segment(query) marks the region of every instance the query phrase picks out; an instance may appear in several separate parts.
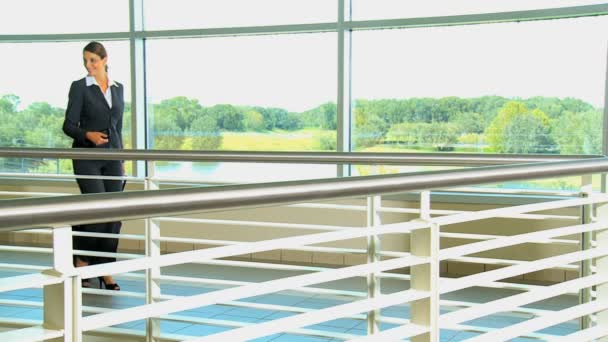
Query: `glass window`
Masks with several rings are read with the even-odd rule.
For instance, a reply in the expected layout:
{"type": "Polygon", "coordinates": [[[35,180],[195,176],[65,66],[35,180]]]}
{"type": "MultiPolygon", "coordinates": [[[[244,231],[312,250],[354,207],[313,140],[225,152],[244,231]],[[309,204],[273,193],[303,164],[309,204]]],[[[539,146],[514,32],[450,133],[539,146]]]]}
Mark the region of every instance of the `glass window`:
{"type": "MultiPolygon", "coordinates": [[[[71,82],[86,76],[86,71],[83,66],[82,51],[87,42],[54,43],[0,43],[0,53],[3,61],[0,65],[0,74],[2,78],[0,85],[0,146],[15,147],[48,147],[65,148],[71,146],[71,140],[63,133],[62,128],[71,82]]],[[[130,77],[129,42],[113,41],[103,43],[108,53],[110,77],[124,85],[126,106],[123,131],[123,140],[130,143],[130,77]]],[[[0,167],[3,171],[20,172],[71,172],[71,162],[64,160],[59,164],[55,161],[4,159],[0,167]]]]}
{"type": "Polygon", "coordinates": [[[124,32],[129,31],[129,1],[119,0],[104,0],[103,2],[87,0],[71,0],[51,1],[29,0],[6,0],[0,2],[0,33],[5,34],[34,34],[67,33],[110,32],[124,32]]]}
{"type": "Polygon", "coordinates": [[[429,17],[504,12],[530,10],[600,4],[605,4],[605,1],[595,0],[520,0],[498,1],[476,0],[452,0],[448,1],[442,0],[408,1],[398,0],[352,0],[352,14],[353,20],[368,20],[429,17]]]}
{"type": "MultiPolygon", "coordinates": [[[[359,31],[353,33],[353,96],[354,150],[369,152],[447,152],[577,154],[601,154],[601,138],[606,70],[607,39],[596,32],[608,32],[608,16],[530,22],[389,30],[359,31]]],[[[560,188],[569,188],[567,184],[556,184],[560,188]]],[[[538,186],[554,187],[547,183],[538,186]]]]}
{"type": "MultiPolygon", "coordinates": [[[[336,33],[310,34],[158,40],[148,40],[147,50],[148,114],[151,128],[150,147],[157,149],[277,151],[336,151],[336,59],[336,33]]],[[[206,165],[204,170],[194,167],[192,172],[177,166],[158,170],[182,175],[187,172],[190,178],[202,175],[225,181],[242,181],[333,177],[335,173],[335,165],[319,166],[314,173],[303,165],[249,164],[232,164],[206,165]]]]}
{"type": "Polygon", "coordinates": [[[159,0],[146,0],[144,6],[145,26],[147,30],[203,28],[258,26],[334,22],[337,20],[337,1],[323,0],[225,0],[218,1],[214,0],[175,0],[171,1],[159,0]]]}
{"type": "Polygon", "coordinates": [[[535,22],[370,31],[353,33],[353,50],[354,146],[357,151],[435,151],[523,153],[597,154],[601,152],[601,135],[607,48],[605,38],[595,33],[608,30],[608,16],[535,22]]]}

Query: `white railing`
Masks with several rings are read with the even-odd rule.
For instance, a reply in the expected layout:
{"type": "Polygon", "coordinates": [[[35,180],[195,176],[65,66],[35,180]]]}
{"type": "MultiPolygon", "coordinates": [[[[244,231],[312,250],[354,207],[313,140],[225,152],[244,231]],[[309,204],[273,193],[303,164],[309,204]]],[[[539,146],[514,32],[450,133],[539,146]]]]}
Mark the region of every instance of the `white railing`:
{"type": "MultiPolygon", "coordinates": [[[[27,230],[26,234],[52,234],[54,248],[13,247],[12,251],[44,253],[53,253],[53,268],[47,269],[26,266],[35,273],[0,279],[0,292],[40,286],[44,288],[44,303],[21,303],[30,306],[42,305],[46,311],[42,324],[0,334],[0,338],[21,341],[59,338],[78,342],[85,333],[97,330],[110,334],[137,335],[135,332],[109,327],[141,319],[147,319],[146,340],[233,341],[248,340],[281,332],[359,341],[364,340],[382,341],[409,338],[413,341],[439,341],[440,329],[474,331],[482,334],[471,340],[506,340],[519,336],[549,340],[558,339],[582,341],[608,336],[603,313],[608,307],[601,295],[608,276],[603,264],[608,254],[608,245],[603,240],[608,223],[604,210],[608,195],[593,193],[585,187],[578,198],[471,212],[432,209],[428,190],[421,193],[419,208],[383,208],[381,195],[371,194],[365,206],[309,203],[290,206],[305,209],[335,209],[367,212],[366,227],[336,226],[296,223],[283,223],[158,216],[145,218],[145,235],[121,235],[120,239],[145,240],[145,255],[118,253],[116,263],[76,268],[72,268],[71,229],[68,225],[48,230],[27,230]],[[172,222],[295,229],[318,232],[284,238],[250,242],[169,237],[160,235],[164,222],[172,222]],[[258,283],[163,275],[160,267],[194,263],[304,271],[308,273],[258,283]],[[87,289],[83,292],[146,299],[146,304],[125,309],[113,310],[83,306],[80,279],[115,274],[146,281],[146,293],[101,291],[87,289]],[[315,252],[366,254],[368,263],[338,268],[286,265],[218,259],[260,252],[287,249],[315,252]],[[297,313],[291,316],[253,325],[246,323],[188,317],[175,314],[181,311],[214,304],[239,306],[297,313]],[[460,224],[483,220],[505,218],[511,220],[551,220],[573,224],[509,236],[445,232],[450,228],[460,224]],[[244,302],[245,298],[288,290],[347,296],[352,299],[348,303],[318,310],[286,306],[244,302]],[[481,257],[479,253],[524,244],[543,244],[570,245],[583,243],[579,251],[532,260],[481,257]],[[521,293],[481,304],[441,299],[441,295],[468,288],[473,286],[519,289],[521,293]],[[578,270],[582,277],[548,286],[508,283],[500,280],[545,269],[578,270]],[[160,334],[159,319],[234,327],[229,331],[201,337],[160,334]],[[342,317],[367,320],[368,337],[361,337],[344,333],[331,333],[306,327],[342,317]],[[465,323],[473,319],[503,312],[521,312],[535,318],[500,329],[477,327],[465,323]],[[501,268],[453,279],[440,276],[440,262],[451,261],[505,266],[501,268]],[[184,297],[169,296],[161,292],[161,282],[176,282],[219,286],[217,291],[184,297]],[[547,298],[581,292],[581,305],[558,311],[530,308],[525,305],[547,298]],[[366,277],[368,288],[366,292],[325,289],[314,285],[351,277],[366,277]],[[580,318],[583,329],[570,336],[563,337],[537,332],[543,328],[580,318]],[[408,235],[410,245],[407,252],[382,251],[379,238],[390,234],[408,235]],[[160,242],[181,242],[218,246],[211,248],[161,255],[160,242]],[[388,294],[380,292],[382,278],[395,278],[410,282],[410,289],[388,294]],[[410,320],[381,316],[381,309],[409,303],[411,310],[410,320]],[[367,248],[320,247],[316,244],[354,239],[367,238],[367,248]],[[419,217],[405,222],[382,224],[382,214],[395,212],[419,217]],[[473,242],[441,249],[440,238],[455,238],[473,242]],[[565,208],[583,208],[581,215],[545,213],[565,208]],[[379,331],[380,322],[398,324],[396,328],[379,331]],[[389,273],[408,266],[409,274],[389,273]],[[450,308],[450,312],[440,315],[439,307],[450,308]],[[83,312],[94,314],[83,317],[83,312]]],[[[148,190],[159,189],[158,181],[153,174],[144,181],[148,190]]],[[[102,255],[83,251],[78,254],[102,255]]],[[[86,234],[90,236],[105,236],[101,234],[86,234]]]]}

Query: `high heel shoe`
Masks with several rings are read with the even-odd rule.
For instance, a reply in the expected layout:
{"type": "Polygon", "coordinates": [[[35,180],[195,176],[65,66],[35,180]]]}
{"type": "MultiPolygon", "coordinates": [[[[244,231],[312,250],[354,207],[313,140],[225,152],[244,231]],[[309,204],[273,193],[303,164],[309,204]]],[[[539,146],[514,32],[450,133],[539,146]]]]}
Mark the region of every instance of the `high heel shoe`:
{"type": "Polygon", "coordinates": [[[103,276],[98,277],[98,278],[100,282],[100,287],[101,289],[103,284],[103,288],[108,289],[106,290],[120,291],[120,286],[116,283],[110,284],[106,283],[106,282],[103,276]]]}

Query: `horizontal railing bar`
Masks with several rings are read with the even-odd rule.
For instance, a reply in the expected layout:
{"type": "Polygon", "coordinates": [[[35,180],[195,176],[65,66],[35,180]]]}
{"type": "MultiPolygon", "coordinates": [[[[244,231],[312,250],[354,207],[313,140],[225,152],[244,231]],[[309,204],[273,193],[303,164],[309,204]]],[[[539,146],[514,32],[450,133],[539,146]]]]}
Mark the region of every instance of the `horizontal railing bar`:
{"type": "Polygon", "coordinates": [[[83,288],[82,291],[84,293],[93,294],[103,296],[113,297],[134,298],[143,299],[143,302],[145,302],[146,294],[141,292],[125,291],[124,289],[120,291],[108,291],[104,289],[98,288],[83,288]]]}
{"type": "Polygon", "coordinates": [[[66,149],[56,148],[22,148],[2,147],[0,151],[0,157],[27,158],[82,159],[109,160],[136,160],[169,161],[214,162],[290,163],[328,164],[396,164],[419,165],[461,165],[466,166],[499,165],[519,163],[578,160],[602,157],[601,155],[563,155],[541,154],[489,154],[467,153],[405,153],[328,152],[230,151],[153,150],[105,149],[71,148],[66,149]]]}
{"type": "MultiPolygon", "coordinates": [[[[456,324],[448,326],[444,328],[451,330],[456,330],[470,332],[475,332],[486,333],[494,331],[500,329],[500,328],[487,327],[467,325],[461,324],[456,324]]],[[[554,336],[555,335],[536,333],[529,333],[527,334],[522,334],[521,337],[530,338],[539,340],[544,341],[554,336]]]]}
{"type": "Polygon", "coordinates": [[[52,235],[53,233],[53,229],[51,228],[39,228],[35,229],[27,229],[25,230],[15,231],[15,233],[22,234],[33,234],[48,235],[52,235]]]}
{"type": "MultiPolygon", "coordinates": [[[[161,319],[175,321],[192,323],[197,324],[208,324],[232,327],[243,327],[257,323],[252,323],[236,321],[220,320],[209,318],[204,318],[182,315],[165,315],[160,317],[161,319]]],[[[300,313],[305,313],[315,311],[317,309],[263,304],[248,302],[228,302],[221,305],[267,310],[300,313]]],[[[286,330],[285,332],[294,334],[346,339],[353,338],[357,335],[354,335],[309,329],[294,329],[292,330],[286,330]]],[[[361,315],[352,315],[344,318],[360,320],[365,320],[367,316],[361,315]]],[[[162,298],[170,299],[179,298],[179,296],[162,296],[162,298]]]]}
{"type": "Polygon", "coordinates": [[[123,240],[145,241],[146,237],[142,235],[132,234],[126,234],[122,233],[118,234],[108,233],[96,233],[77,231],[72,231],[72,236],[92,237],[109,238],[113,238],[123,240]]]}
{"type": "MultiPolygon", "coordinates": [[[[528,315],[537,316],[546,312],[552,311],[551,310],[534,308],[522,307],[516,307],[518,308],[513,308],[507,311],[510,313],[524,314],[528,315]]],[[[450,300],[441,300],[440,302],[442,306],[452,307],[469,308],[480,304],[477,302],[469,302],[450,300]]],[[[565,291],[564,294],[569,293],[574,293],[577,291],[565,291]]]]}
{"type": "MultiPolygon", "coordinates": [[[[360,211],[366,211],[368,207],[359,205],[330,204],[318,203],[301,203],[297,204],[289,205],[289,207],[325,209],[360,211]]],[[[544,214],[504,214],[500,215],[497,215],[498,218],[513,218],[538,220],[549,219],[559,219],[576,220],[581,218],[577,216],[554,215],[544,214]]],[[[382,207],[377,210],[383,213],[396,213],[417,214],[421,213],[419,208],[404,208],[382,207]]],[[[454,210],[448,210],[430,209],[429,213],[432,215],[449,215],[458,214],[473,213],[476,211],[454,210]]]]}
{"type": "Polygon", "coordinates": [[[294,229],[303,229],[318,230],[335,231],[356,228],[351,226],[340,226],[324,225],[310,224],[288,223],[267,222],[255,221],[232,220],[210,219],[182,218],[161,217],[155,218],[163,222],[198,223],[222,225],[248,226],[253,227],[283,228],[294,229]]]}
{"type": "Polygon", "coordinates": [[[64,336],[64,331],[61,329],[52,329],[46,328],[41,325],[19,329],[0,332],[0,339],[4,342],[32,342],[45,341],[60,338],[64,336]]]}
{"type": "MultiPolygon", "coordinates": [[[[103,252],[99,252],[87,250],[73,250],[73,254],[76,255],[94,256],[99,257],[106,257],[123,259],[132,260],[137,260],[145,258],[144,254],[123,253],[103,252]]],[[[87,267],[92,267],[91,265],[87,267]]]]}
{"type": "Polygon", "coordinates": [[[594,223],[584,224],[551,229],[529,233],[520,234],[511,236],[505,236],[497,239],[481,241],[455,247],[446,248],[439,252],[439,260],[445,260],[452,259],[463,256],[486,251],[528,243],[531,241],[543,240],[554,237],[563,236],[593,231],[603,229],[608,226],[608,222],[598,222],[594,223]]]}
{"type": "MultiPolygon", "coordinates": [[[[524,291],[528,291],[532,289],[539,288],[543,288],[543,285],[523,284],[524,283],[506,282],[494,281],[490,283],[477,284],[475,285],[479,287],[494,288],[515,290],[524,291]]],[[[382,273],[378,273],[377,276],[384,278],[390,278],[404,280],[409,281],[411,278],[409,274],[382,273]]],[[[441,277],[441,282],[446,283],[446,284],[452,281],[456,281],[458,278],[441,277]]],[[[578,295],[578,292],[568,293],[574,295],[578,295]]]]}
{"type": "Polygon", "coordinates": [[[506,311],[512,311],[518,307],[550,298],[572,291],[580,290],[580,289],[604,283],[608,281],[608,275],[594,275],[582,278],[578,278],[546,287],[515,295],[472,306],[472,307],[441,315],[440,322],[447,325],[465,322],[481,317],[506,311]]]}
{"type": "Polygon", "coordinates": [[[440,287],[439,292],[443,294],[467,288],[472,284],[479,286],[490,282],[540,270],[550,268],[561,265],[604,256],[608,255],[608,248],[596,248],[587,250],[569,253],[537,260],[528,263],[523,265],[515,265],[484,272],[451,280],[445,283],[440,287]]]}
{"type": "Polygon", "coordinates": [[[327,308],[261,323],[255,325],[223,332],[200,338],[195,338],[187,341],[191,342],[202,341],[238,341],[249,340],[278,333],[286,329],[291,329],[320,323],[326,321],[370,310],[379,309],[401,303],[409,302],[429,297],[429,292],[410,290],[406,290],[386,295],[381,295],[374,298],[360,300],[355,302],[334,306],[327,308]]]}
{"type": "Polygon", "coordinates": [[[557,189],[553,190],[547,189],[520,189],[522,188],[515,189],[492,187],[469,186],[467,187],[453,187],[449,189],[450,193],[456,192],[465,193],[478,193],[482,194],[486,193],[490,194],[521,195],[552,196],[567,197],[576,197],[579,195],[579,191],[557,189]]]}
{"type": "Polygon", "coordinates": [[[404,326],[400,326],[399,329],[398,334],[395,335],[390,333],[394,332],[394,329],[387,330],[379,332],[374,334],[361,337],[354,339],[348,341],[350,342],[375,342],[384,340],[387,341],[401,341],[406,338],[415,336],[423,334],[429,332],[430,328],[426,326],[415,324],[409,324],[404,326]]]}
{"type": "Polygon", "coordinates": [[[85,175],[63,174],[31,173],[14,173],[0,172],[0,177],[21,178],[30,178],[63,179],[78,179],[76,178],[85,179],[91,179],[114,180],[142,180],[142,178],[138,178],[127,176],[114,176],[92,175],[85,175]]]}
{"type": "MultiPolygon", "coordinates": [[[[191,323],[196,324],[204,324],[216,326],[234,327],[239,328],[257,324],[259,323],[253,323],[236,321],[222,320],[210,318],[203,318],[191,316],[177,315],[166,315],[161,317],[161,319],[166,320],[191,323]]],[[[341,339],[350,339],[356,337],[356,335],[327,331],[299,328],[301,329],[292,329],[283,331],[286,333],[301,335],[341,339]]]]}
{"type": "Polygon", "coordinates": [[[40,247],[18,246],[14,246],[0,245],[0,251],[20,252],[31,253],[36,253],[49,254],[53,252],[53,248],[40,247]]]}
{"type": "Polygon", "coordinates": [[[23,289],[24,288],[29,288],[42,287],[47,285],[51,285],[58,284],[64,281],[62,278],[40,273],[30,274],[14,276],[4,278],[0,278],[0,292],[4,292],[23,289]]]}
{"type": "Polygon", "coordinates": [[[317,272],[321,272],[329,270],[332,270],[332,268],[313,266],[306,266],[285,264],[269,263],[250,261],[228,260],[220,260],[215,259],[211,260],[195,260],[190,263],[210,265],[230,266],[237,267],[260,269],[274,270],[297,271],[317,272]]]}
{"type": "MultiPolygon", "coordinates": [[[[254,282],[237,281],[231,280],[200,278],[174,276],[162,275],[155,279],[166,282],[174,282],[176,281],[200,285],[202,284],[207,285],[238,286],[253,284],[254,282]]],[[[366,297],[367,295],[362,292],[330,289],[310,287],[299,287],[301,288],[285,290],[288,291],[298,293],[308,293],[355,297],[366,297]]]]}
{"type": "Polygon", "coordinates": [[[522,322],[514,324],[502,329],[491,332],[469,339],[470,342],[497,341],[505,341],[519,336],[523,334],[536,331],[564,322],[568,321],[590,314],[604,310],[608,308],[608,303],[605,301],[593,301],[565,309],[548,313],[545,315],[522,322]]]}
{"type": "Polygon", "coordinates": [[[0,299],[0,305],[8,306],[25,307],[42,308],[43,306],[43,302],[39,301],[16,300],[2,299],[0,299]]]}
{"type": "Polygon", "coordinates": [[[52,196],[56,196],[71,195],[74,193],[59,193],[37,192],[29,192],[7,191],[0,191],[0,196],[28,196],[33,197],[52,196]]]}
{"type": "MultiPolygon", "coordinates": [[[[531,261],[521,260],[500,259],[496,258],[472,257],[464,257],[459,257],[448,259],[451,261],[470,263],[484,264],[509,266],[512,265],[519,265],[528,263],[531,261]]],[[[578,270],[580,266],[576,265],[562,265],[560,266],[554,267],[551,269],[566,270],[578,270]]]]}
{"type": "Polygon", "coordinates": [[[594,204],[608,202],[608,195],[604,194],[594,193],[591,196],[578,198],[528,204],[511,207],[504,207],[493,209],[482,210],[463,214],[457,214],[433,218],[434,222],[442,226],[486,219],[493,219],[499,215],[510,214],[518,214],[531,212],[580,206],[588,204],[594,204]]]}
{"type": "MultiPolygon", "coordinates": [[[[392,328],[385,330],[373,335],[370,335],[349,341],[364,341],[373,342],[385,340],[399,340],[412,334],[409,320],[393,318],[387,319],[387,316],[383,316],[378,319],[378,321],[400,325],[399,327],[392,328]]],[[[486,333],[498,330],[498,328],[487,327],[458,324],[446,325],[442,323],[442,328],[453,330],[472,332],[479,332],[486,333]]],[[[541,340],[545,340],[553,335],[536,333],[522,334],[522,337],[539,339],[541,340]]]]}
{"type": "MultiPolygon", "coordinates": [[[[534,220],[555,219],[574,220],[578,220],[581,218],[578,216],[554,215],[544,214],[505,214],[503,215],[497,215],[496,218],[508,218],[529,219],[534,220]]],[[[381,212],[404,213],[419,214],[421,209],[417,208],[401,208],[383,207],[378,210],[381,212]]],[[[449,215],[470,213],[474,213],[476,211],[456,210],[444,210],[432,209],[428,212],[432,215],[449,215]]]]}
{"type": "MultiPolygon", "coordinates": [[[[242,241],[212,240],[206,239],[172,237],[161,237],[157,239],[153,239],[154,241],[169,242],[187,243],[207,245],[216,245],[220,246],[227,245],[236,245],[244,242],[242,241]]],[[[337,253],[343,253],[364,254],[368,252],[363,249],[342,248],[334,247],[323,247],[305,246],[300,247],[291,247],[287,250],[308,251],[314,252],[337,253]]],[[[393,255],[393,253],[383,254],[384,255],[388,255],[393,255]]]]}
{"type": "MultiPolygon", "coordinates": [[[[552,191],[539,189],[516,189],[496,188],[469,187],[465,188],[450,188],[450,192],[480,193],[501,194],[516,194],[537,195],[544,196],[548,195],[564,197],[576,197],[580,193],[576,192],[563,190],[552,191]]],[[[130,183],[137,183],[141,184],[147,179],[153,180],[162,183],[171,183],[189,185],[195,184],[216,185],[220,185],[239,184],[232,182],[218,182],[206,179],[171,178],[153,177],[141,177],[125,176],[124,178],[130,183]]],[[[0,193],[0,195],[4,194],[9,195],[17,195],[21,194],[35,196],[53,196],[72,195],[75,193],[58,193],[38,192],[22,191],[16,192],[6,191],[0,193]]],[[[5,177],[0,178],[31,178],[48,179],[47,174],[15,173],[10,173],[5,177]]],[[[74,175],[58,175],[67,179],[81,178],[74,175]]],[[[94,179],[99,179],[96,177],[106,177],[104,176],[88,176],[94,179]]],[[[441,189],[435,189],[441,191],[441,189]]]]}
{"type": "Polygon", "coordinates": [[[557,337],[553,339],[549,339],[548,341],[571,342],[577,342],[594,341],[602,337],[608,336],[608,327],[604,326],[596,326],[582,330],[577,331],[571,334],[564,336],[557,337]]]}
{"type": "MultiPolygon", "coordinates": [[[[584,160],[517,165],[482,167],[471,170],[457,170],[423,172],[414,174],[400,174],[286,182],[238,185],[215,187],[202,187],[158,190],[154,191],[136,191],[39,198],[16,199],[10,201],[0,201],[0,230],[13,230],[17,229],[117,221],[150,217],[180,215],[192,213],[288,204],[299,202],[384,194],[390,194],[447,187],[518,180],[548,178],[561,176],[608,172],[608,157],[584,160]]],[[[436,218],[439,220],[458,215],[436,218]]]]}
{"type": "Polygon", "coordinates": [[[286,206],[289,207],[300,208],[323,209],[343,210],[350,211],[354,211],[365,212],[367,209],[367,207],[362,205],[351,205],[343,204],[313,203],[296,203],[298,204],[293,204],[286,206]]]}
{"type": "MultiPolygon", "coordinates": [[[[277,249],[279,247],[284,248],[335,241],[367,236],[368,232],[362,229],[350,229],[346,230],[327,232],[254,242],[243,243],[239,245],[225,246],[162,255],[133,260],[118,261],[111,264],[102,264],[80,268],[79,274],[84,278],[90,278],[105,275],[115,274],[146,269],[152,267],[163,267],[195,261],[199,262],[204,260],[208,260],[277,249]]],[[[375,228],[376,235],[400,233],[408,233],[413,229],[427,228],[429,223],[417,221],[406,223],[395,223],[385,225],[375,228]]]]}
{"type": "Polygon", "coordinates": [[[34,271],[41,272],[47,270],[52,268],[49,266],[40,266],[36,265],[20,264],[0,263],[0,269],[5,270],[11,270],[30,271],[34,271]]]}
{"type": "Polygon", "coordinates": [[[403,258],[381,261],[364,265],[352,266],[318,273],[306,274],[226,289],[198,295],[190,296],[169,301],[155,303],[133,308],[119,310],[115,312],[86,317],[82,318],[82,331],[92,330],[106,326],[120,324],[126,322],[125,317],[129,317],[128,321],[163,315],[218,303],[272,293],[290,289],[294,287],[300,287],[358,276],[373,269],[374,273],[397,268],[428,263],[428,259],[411,256],[403,258]]]}
{"type": "MultiPolygon", "coordinates": [[[[505,235],[493,235],[481,234],[461,233],[457,233],[441,232],[439,237],[446,238],[466,239],[471,240],[491,240],[505,237],[505,235]]],[[[578,245],[580,243],[576,240],[562,239],[545,239],[547,240],[535,241],[528,243],[549,244],[578,245]]]]}

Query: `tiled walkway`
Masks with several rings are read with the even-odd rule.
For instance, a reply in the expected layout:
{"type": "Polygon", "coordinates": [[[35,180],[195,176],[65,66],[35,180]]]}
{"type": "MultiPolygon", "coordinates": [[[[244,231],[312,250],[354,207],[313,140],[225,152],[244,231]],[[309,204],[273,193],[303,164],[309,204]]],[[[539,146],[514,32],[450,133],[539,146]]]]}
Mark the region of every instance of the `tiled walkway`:
{"type": "MultiPolygon", "coordinates": [[[[173,314],[202,319],[221,320],[256,324],[296,314],[287,312],[221,305],[212,305],[173,314]]],[[[185,265],[163,269],[163,274],[195,276],[229,280],[263,281],[283,277],[287,274],[283,271],[263,271],[256,269],[199,265],[185,265]]],[[[250,302],[307,308],[323,308],[350,302],[350,297],[290,292],[284,292],[249,298],[250,302]]],[[[164,334],[174,334],[182,336],[201,336],[232,329],[228,327],[169,320],[162,320],[160,331],[164,334]]],[[[305,328],[355,336],[366,334],[366,322],[362,320],[342,318],[305,328]]],[[[481,288],[473,288],[445,295],[443,299],[477,302],[481,303],[516,293],[518,291],[481,288]]],[[[83,299],[83,305],[118,309],[143,304],[144,299],[86,294],[83,299]]],[[[531,315],[506,313],[481,318],[465,323],[469,325],[490,328],[507,326],[530,319],[531,315]]],[[[41,308],[0,305],[0,317],[36,320],[42,320],[43,313],[41,308]]],[[[318,337],[290,334],[275,334],[254,341],[292,342],[343,341],[345,338],[329,337],[318,337]]],[[[28,254],[0,253],[4,263],[16,263],[40,265],[50,265],[50,259],[46,256],[38,254],[28,254]]],[[[217,290],[217,287],[188,286],[172,283],[162,285],[162,293],[170,295],[192,295],[217,290]]],[[[42,289],[31,288],[22,290],[0,293],[0,299],[42,302],[42,289]]],[[[530,307],[549,309],[562,309],[576,304],[578,299],[573,296],[561,296],[537,303],[530,307]]],[[[359,278],[323,284],[317,286],[361,291],[365,290],[365,279],[359,278]]],[[[564,335],[576,331],[578,327],[577,322],[569,322],[541,331],[540,333],[556,335],[564,335]]],[[[476,335],[478,333],[441,330],[441,341],[461,341],[476,335]]],[[[408,288],[409,284],[403,281],[385,279],[382,283],[383,293],[390,293],[408,288]]],[[[383,309],[381,315],[401,318],[409,318],[409,306],[404,305],[383,309]]],[[[117,277],[123,291],[144,292],[144,281],[125,280],[117,277]]],[[[136,330],[144,330],[145,322],[140,320],[120,325],[119,327],[136,330]]],[[[19,273],[0,270],[0,277],[14,276],[19,273]]],[[[531,338],[519,338],[512,341],[539,341],[531,338]]],[[[395,326],[390,324],[381,324],[381,330],[395,326]]],[[[442,313],[452,309],[442,308],[442,313]]],[[[299,272],[289,272],[289,275],[295,275],[299,272]]]]}

